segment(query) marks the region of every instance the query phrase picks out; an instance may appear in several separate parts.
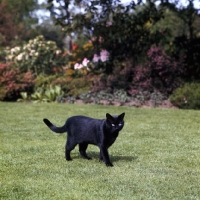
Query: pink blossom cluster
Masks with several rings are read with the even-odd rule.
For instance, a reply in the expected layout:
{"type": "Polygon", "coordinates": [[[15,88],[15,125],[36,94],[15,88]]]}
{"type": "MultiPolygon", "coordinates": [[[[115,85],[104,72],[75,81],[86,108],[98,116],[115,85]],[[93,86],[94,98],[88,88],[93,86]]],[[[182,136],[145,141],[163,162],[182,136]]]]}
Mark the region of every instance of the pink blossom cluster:
{"type": "Polygon", "coordinates": [[[74,66],[75,71],[76,69],[80,69],[84,67],[88,67],[87,66],[90,61],[86,58],[84,58],[82,62],[82,64],[76,63],[74,66]]]}
{"type": "MultiPolygon", "coordinates": [[[[109,60],[109,52],[107,50],[103,50],[100,52],[100,56],[99,56],[96,54],[94,54],[93,58],[93,62],[96,63],[100,61],[103,62],[107,62],[105,61],[109,60]]],[[[74,66],[74,68],[75,70],[80,69],[84,68],[82,67],[87,67],[87,66],[90,61],[86,58],[85,57],[80,65],[80,63],[76,63],[74,66]]]]}
{"type": "Polygon", "coordinates": [[[103,50],[100,52],[100,56],[99,56],[96,54],[94,54],[93,61],[95,63],[99,61],[104,62],[106,62],[109,58],[109,52],[107,50],[103,50]]]}

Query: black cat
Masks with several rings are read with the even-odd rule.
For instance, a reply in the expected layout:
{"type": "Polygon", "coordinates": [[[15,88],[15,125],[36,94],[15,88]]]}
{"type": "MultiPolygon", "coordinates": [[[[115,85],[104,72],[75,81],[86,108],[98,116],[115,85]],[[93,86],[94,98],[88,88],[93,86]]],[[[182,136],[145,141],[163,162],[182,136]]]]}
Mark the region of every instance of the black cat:
{"type": "Polygon", "coordinates": [[[57,133],[62,133],[67,132],[67,139],[65,153],[66,160],[71,160],[70,152],[74,149],[77,144],[79,144],[79,151],[82,157],[86,159],[92,159],[86,154],[86,150],[89,144],[97,145],[100,149],[100,161],[104,161],[107,166],[113,166],[110,160],[108,152],[108,148],[113,144],[116,139],[118,135],[119,131],[121,131],[124,125],[124,120],[125,113],[123,113],[118,116],[112,116],[107,113],[106,115],[106,119],[95,119],[84,116],[75,116],[68,118],[65,124],[61,127],[57,127],[52,124],[48,119],[43,119],[44,123],[53,131],[57,133]]]}

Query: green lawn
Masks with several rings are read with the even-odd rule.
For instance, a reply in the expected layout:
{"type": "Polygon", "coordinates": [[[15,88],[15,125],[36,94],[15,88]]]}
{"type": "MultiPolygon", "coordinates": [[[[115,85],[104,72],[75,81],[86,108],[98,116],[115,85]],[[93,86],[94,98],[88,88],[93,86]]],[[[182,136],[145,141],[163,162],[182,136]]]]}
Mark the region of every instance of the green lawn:
{"type": "Polygon", "coordinates": [[[200,199],[200,111],[167,109],[150,109],[89,105],[58,104],[9,103],[0,103],[0,182],[0,199],[21,200],[29,199],[36,200],[41,199],[76,200],[107,200],[158,199],[162,200],[167,199],[200,199]],[[90,145],[88,148],[88,154],[94,158],[90,161],[82,159],[79,155],[78,148],[72,151],[71,155],[74,161],[70,162],[66,162],[64,158],[64,149],[66,134],[59,135],[50,131],[42,121],[45,116],[57,125],[63,125],[66,119],[73,115],[85,115],[96,118],[104,118],[106,113],[115,114],[126,113],[125,120],[125,125],[117,140],[109,150],[114,167],[106,167],[104,163],[99,163],[98,159],[99,149],[95,146],[90,145]]]}

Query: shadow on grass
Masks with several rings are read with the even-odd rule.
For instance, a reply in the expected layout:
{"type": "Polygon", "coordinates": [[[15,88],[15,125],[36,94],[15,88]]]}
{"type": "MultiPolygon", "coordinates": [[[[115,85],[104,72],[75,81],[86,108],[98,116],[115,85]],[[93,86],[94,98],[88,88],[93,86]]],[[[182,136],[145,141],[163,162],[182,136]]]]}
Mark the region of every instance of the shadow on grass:
{"type": "MultiPolygon", "coordinates": [[[[124,161],[131,162],[137,160],[138,157],[136,156],[132,156],[116,155],[110,155],[110,158],[112,162],[124,161]]],[[[92,157],[92,159],[97,159],[98,161],[99,157],[99,152],[91,151],[89,151],[87,152],[88,156],[92,157]]]]}

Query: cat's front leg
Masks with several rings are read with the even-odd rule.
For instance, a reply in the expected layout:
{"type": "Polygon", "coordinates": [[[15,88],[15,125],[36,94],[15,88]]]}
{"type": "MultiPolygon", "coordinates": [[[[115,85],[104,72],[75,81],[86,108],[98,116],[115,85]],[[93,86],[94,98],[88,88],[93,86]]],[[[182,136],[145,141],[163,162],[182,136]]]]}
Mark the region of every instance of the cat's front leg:
{"type": "Polygon", "coordinates": [[[102,156],[104,163],[105,161],[106,166],[111,166],[112,168],[113,165],[110,160],[107,148],[103,146],[101,146],[100,149],[100,160],[102,156]]]}

